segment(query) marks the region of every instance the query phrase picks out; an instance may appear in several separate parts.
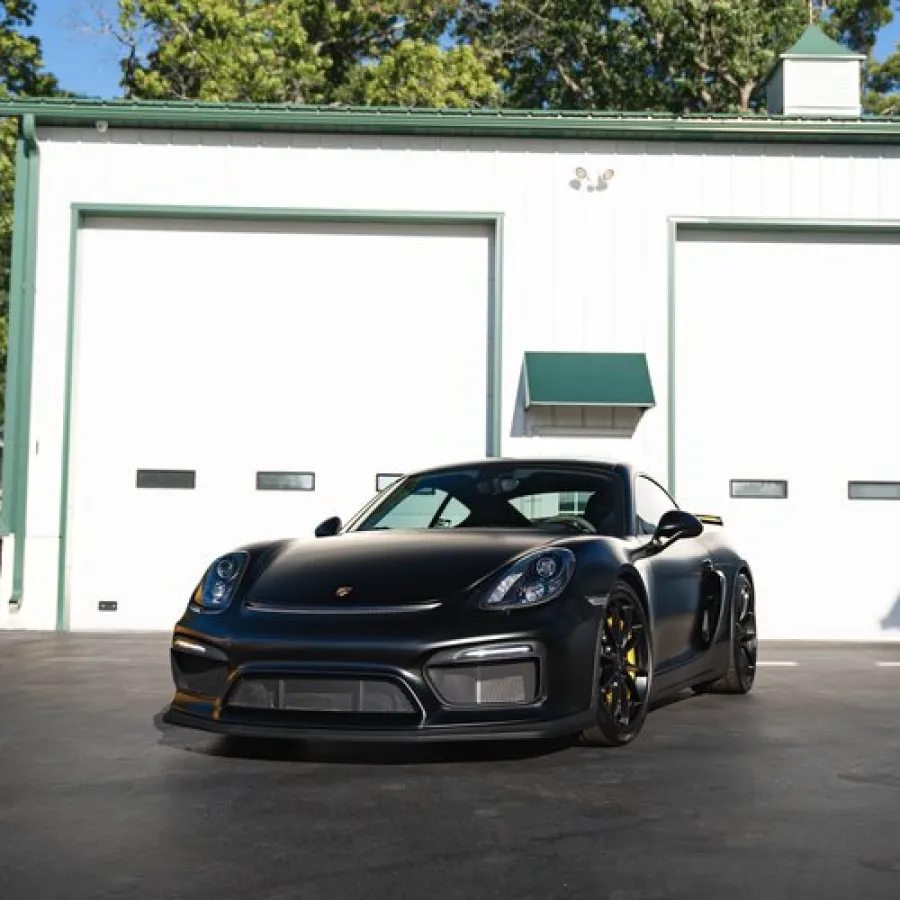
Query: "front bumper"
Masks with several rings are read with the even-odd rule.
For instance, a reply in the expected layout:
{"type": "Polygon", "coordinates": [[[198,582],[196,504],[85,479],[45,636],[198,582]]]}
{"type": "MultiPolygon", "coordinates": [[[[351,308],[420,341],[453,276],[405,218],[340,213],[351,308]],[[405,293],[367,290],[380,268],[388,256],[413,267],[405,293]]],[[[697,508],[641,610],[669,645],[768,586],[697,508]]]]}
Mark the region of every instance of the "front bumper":
{"type": "Polygon", "coordinates": [[[369,741],[411,741],[550,738],[576,733],[592,722],[598,625],[593,607],[576,603],[506,613],[454,614],[445,609],[375,616],[297,616],[255,612],[241,607],[219,616],[188,612],[175,628],[171,653],[176,692],[164,719],[171,724],[234,736],[369,741]]]}
{"type": "Polygon", "coordinates": [[[346,742],[385,742],[408,743],[452,741],[507,740],[544,740],[572,735],[589,726],[595,717],[589,712],[561,719],[541,722],[489,722],[448,726],[430,726],[417,729],[390,729],[341,727],[324,725],[312,727],[274,723],[270,724],[255,724],[239,721],[228,721],[187,713],[173,704],[163,716],[168,724],[234,737],[306,740],[326,740],[346,742]]]}

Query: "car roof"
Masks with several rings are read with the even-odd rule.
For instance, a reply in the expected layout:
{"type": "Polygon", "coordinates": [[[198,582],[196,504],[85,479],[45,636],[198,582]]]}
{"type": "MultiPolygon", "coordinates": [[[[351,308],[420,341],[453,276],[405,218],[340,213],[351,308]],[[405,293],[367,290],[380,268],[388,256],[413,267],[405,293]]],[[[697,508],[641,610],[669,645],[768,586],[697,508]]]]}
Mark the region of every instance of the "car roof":
{"type": "Polygon", "coordinates": [[[570,466],[581,468],[593,468],[626,474],[635,470],[630,463],[608,459],[565,457],[491,457],[445,464],[407,473],[420,475],[444,472],[467,468],[496,468],[507,467],[511,465],[527,467],[547,467],[556,468],[570,466]]]}

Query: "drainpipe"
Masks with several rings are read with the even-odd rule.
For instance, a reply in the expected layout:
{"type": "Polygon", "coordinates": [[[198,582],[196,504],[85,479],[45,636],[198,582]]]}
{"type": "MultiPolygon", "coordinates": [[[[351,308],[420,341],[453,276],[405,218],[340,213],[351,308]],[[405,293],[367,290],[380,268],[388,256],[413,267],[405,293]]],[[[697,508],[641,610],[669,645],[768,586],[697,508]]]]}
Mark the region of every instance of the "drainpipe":
{"type": "Polygon", "coordinates": [[[3,505],[0,532],[15,535],[12,584],[10,606],[17,610],[21,607],[24,594],[24,571],[32,376],[38,176],[39,161],[35,117],[28,113],[21,118],[17,148],[14,205],[13,245],[11,254],[9,344],[6,413],[4,428],[5,450],[3,464],[3,505]]]}

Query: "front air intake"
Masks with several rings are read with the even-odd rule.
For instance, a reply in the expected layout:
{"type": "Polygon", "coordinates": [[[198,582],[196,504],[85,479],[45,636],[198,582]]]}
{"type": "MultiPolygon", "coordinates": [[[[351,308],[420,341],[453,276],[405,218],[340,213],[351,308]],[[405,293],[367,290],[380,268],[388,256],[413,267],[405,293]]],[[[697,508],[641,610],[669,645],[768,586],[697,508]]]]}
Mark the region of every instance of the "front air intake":
{"type": "Polygon", "coordinates": [[[228,706],[237,708],[322,713],[412,714],[416,711],[411,700],[400,687],[390,682],[376,679],[342,678],[330,679],[302,676],[271,677],[271,676],[241,678],[227,700],[228,706]]]}
{"type": "Polygon", "coordinates": [[[218,697],[225,686],[229,674],[228,663],[222,660],[213,659],[173,650],[171,654],[171,664],[174,681],[178,691],[205,696],[218,697]]]}
{"type": "Polygon", "coordinates": [[[429,667],[427,675],[435,691],[444,703],[451,706],[478,706],[519,705],[533,703],[537,697],[538,681],[538,664],[535,659],[512,662],[468,664],[429,667]]]}

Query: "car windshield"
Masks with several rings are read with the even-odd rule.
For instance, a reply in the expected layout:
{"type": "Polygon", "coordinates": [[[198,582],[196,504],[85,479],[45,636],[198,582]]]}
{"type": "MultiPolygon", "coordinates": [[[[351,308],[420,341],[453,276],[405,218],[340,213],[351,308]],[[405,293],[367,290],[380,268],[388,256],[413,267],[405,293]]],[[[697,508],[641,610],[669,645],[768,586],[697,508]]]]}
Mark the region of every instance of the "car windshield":
{"type": "Polygon", "coordinates": [[[620,478],[614,471],[584,467],[495,465],[447,470],[410,476],[395,483],[351,530],[497,528],[518,528],[594,534],[623,535],[625,522],[620,478]]]}

